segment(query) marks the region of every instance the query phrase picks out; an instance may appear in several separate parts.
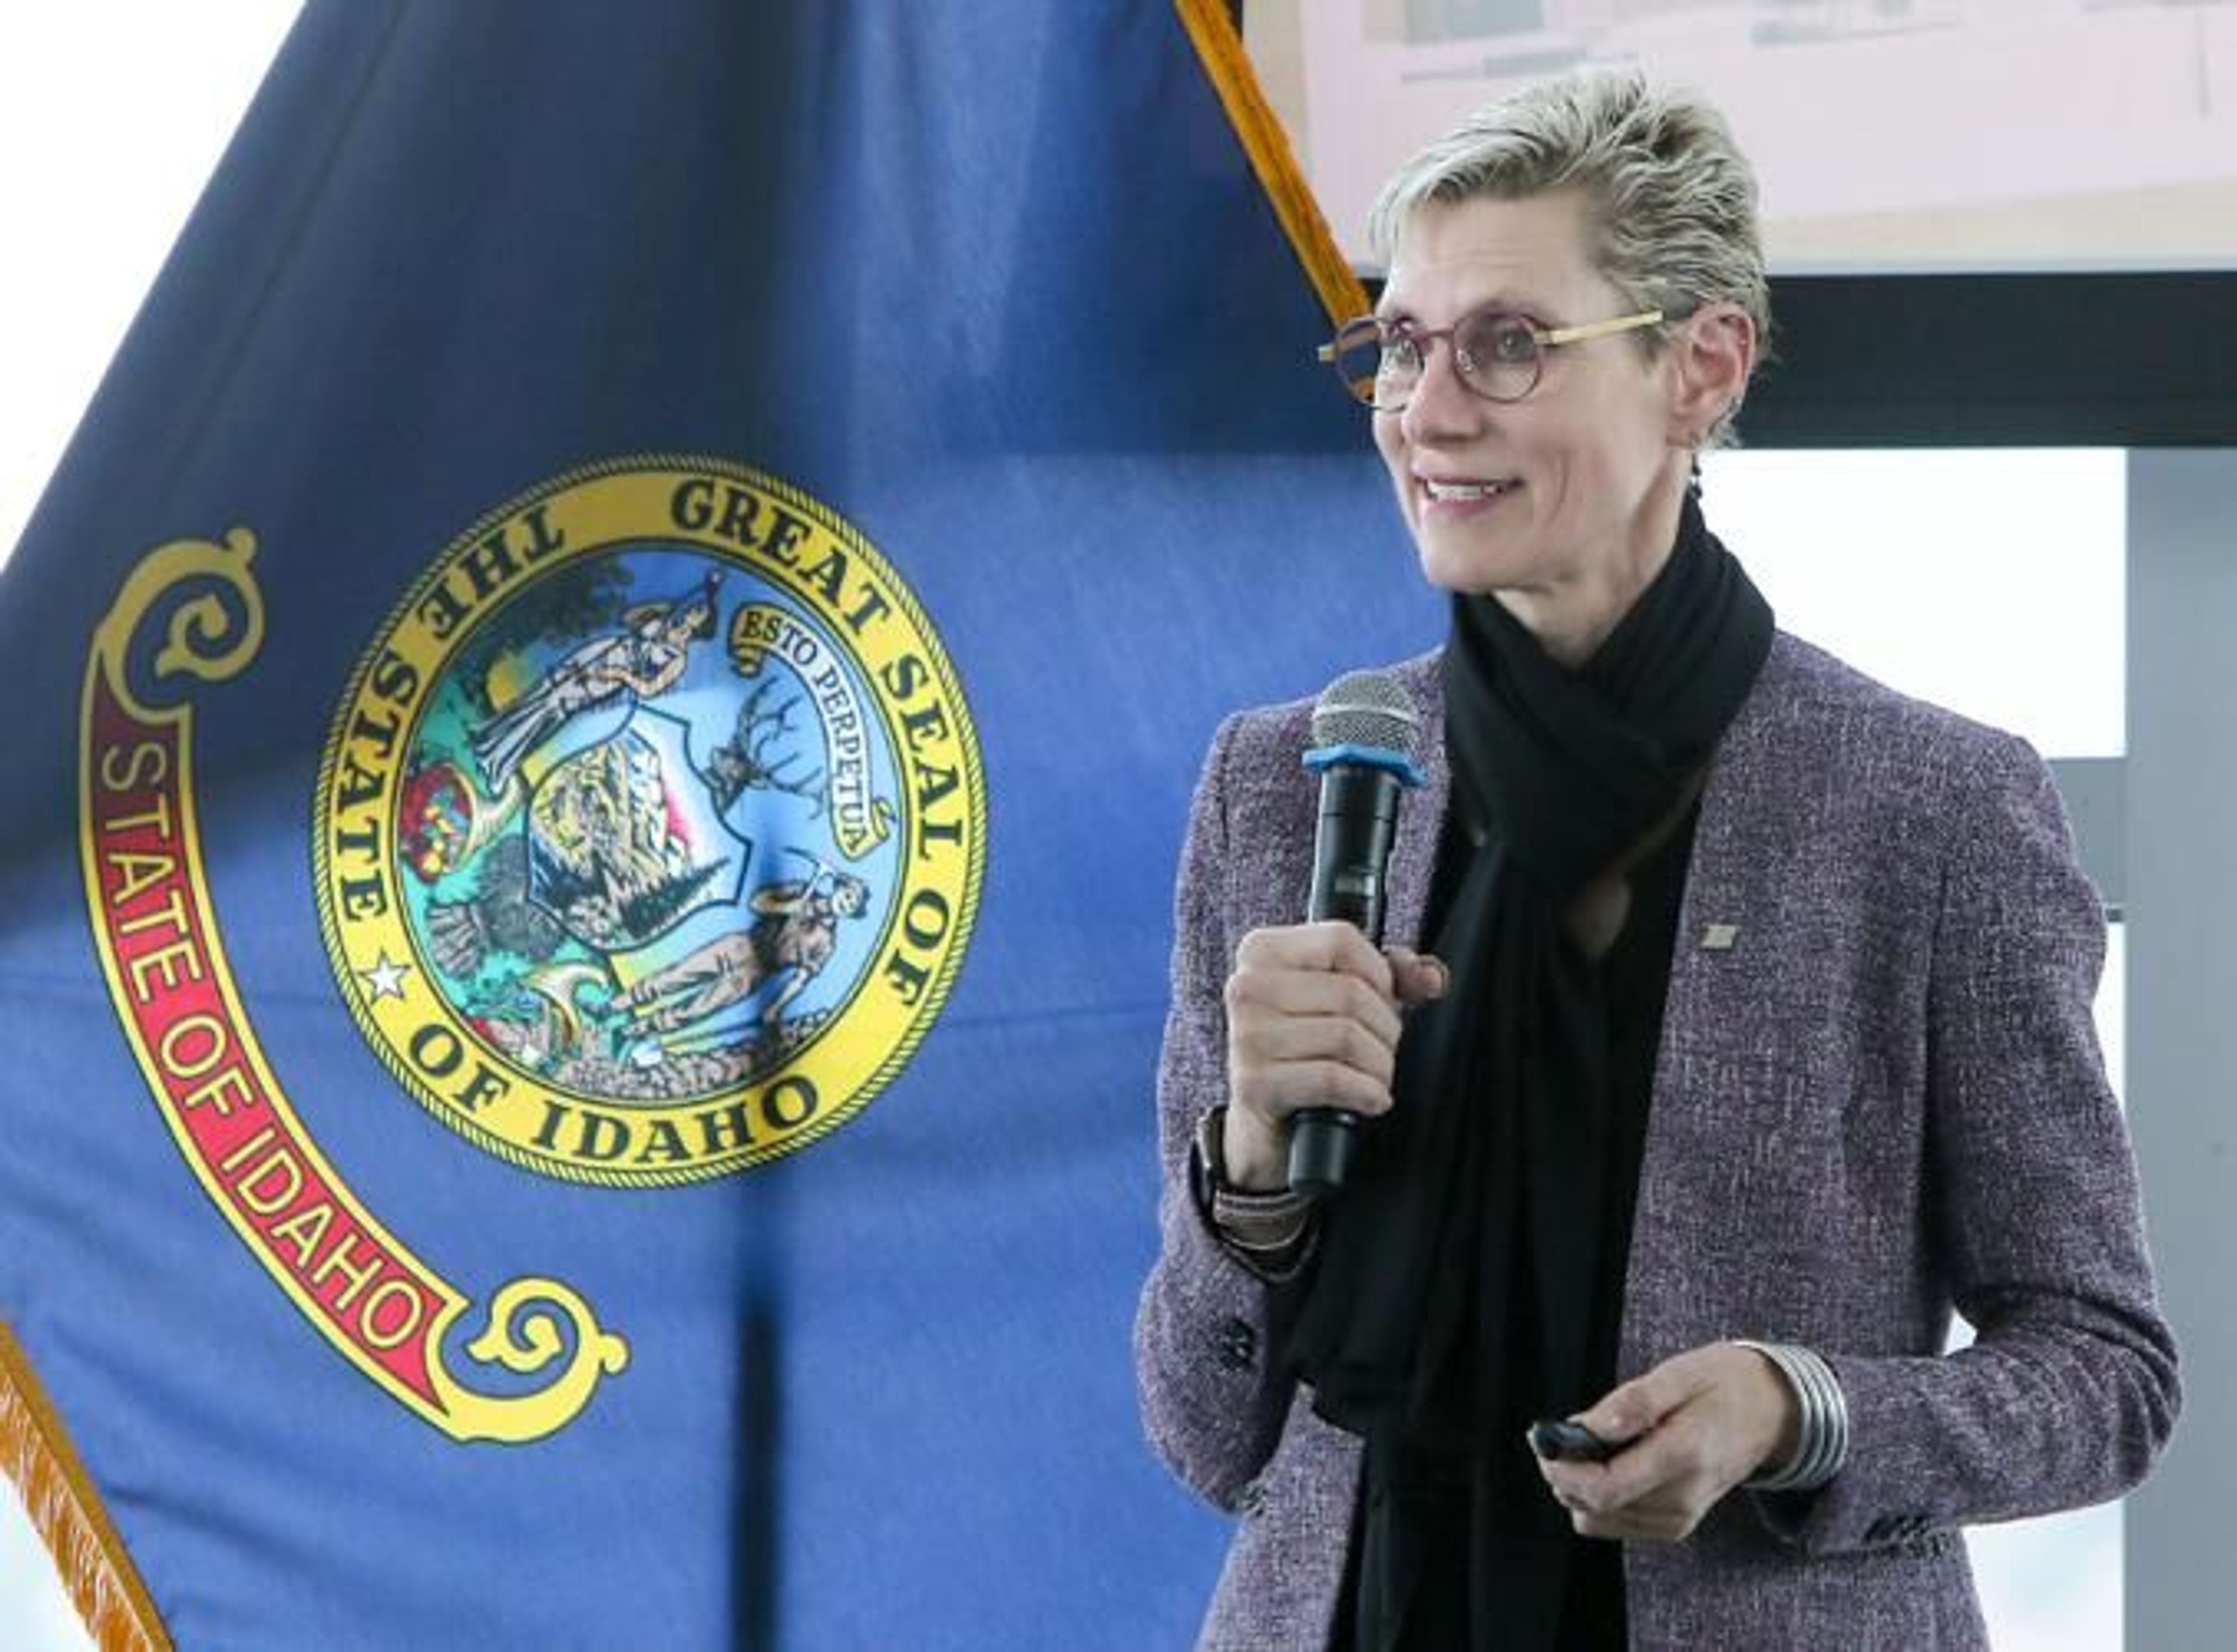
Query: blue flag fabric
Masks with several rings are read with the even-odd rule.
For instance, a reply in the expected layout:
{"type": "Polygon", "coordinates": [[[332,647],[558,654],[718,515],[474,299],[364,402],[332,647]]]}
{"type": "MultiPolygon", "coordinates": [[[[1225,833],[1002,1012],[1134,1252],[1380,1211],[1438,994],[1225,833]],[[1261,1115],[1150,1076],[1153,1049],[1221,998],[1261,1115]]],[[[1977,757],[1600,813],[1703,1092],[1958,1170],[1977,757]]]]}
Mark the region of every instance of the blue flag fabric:
{"type": "Polygon", "coordinates": [[[306,10],[0,582],[0,655],[15,690],[1,835],[0,1300],[170,1632],[182,1646],[1150,1646],[1184,1642],[1208,1593],[1223,1537],[1140,1444],[1127,1330],[1155,1242],[1151,1079],[1162,1013],[1172,861],[1198,757],[1219,714],[1423,645],[1435,631],[1358,419],[1310,357],[1330,322],[1175,9],[1164,0],[323,2],[306,10]]]}

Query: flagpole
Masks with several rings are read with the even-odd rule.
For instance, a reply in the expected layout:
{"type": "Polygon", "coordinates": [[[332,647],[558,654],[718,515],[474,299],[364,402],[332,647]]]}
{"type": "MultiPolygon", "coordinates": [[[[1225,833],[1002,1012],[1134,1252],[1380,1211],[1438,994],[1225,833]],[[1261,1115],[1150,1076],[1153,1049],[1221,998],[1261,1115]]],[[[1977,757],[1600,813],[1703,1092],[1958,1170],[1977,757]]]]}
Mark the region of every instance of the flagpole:
{"type": "Polygon", "coordinates": [[[1369,306],[1365,289],[1342,253],[1298,162],[1287,134],[1268,101],[1227,8],[1226,0],[1175,0],[1175,7],[1281,225],[1333,324],[1365,314],[1369,306]]]}

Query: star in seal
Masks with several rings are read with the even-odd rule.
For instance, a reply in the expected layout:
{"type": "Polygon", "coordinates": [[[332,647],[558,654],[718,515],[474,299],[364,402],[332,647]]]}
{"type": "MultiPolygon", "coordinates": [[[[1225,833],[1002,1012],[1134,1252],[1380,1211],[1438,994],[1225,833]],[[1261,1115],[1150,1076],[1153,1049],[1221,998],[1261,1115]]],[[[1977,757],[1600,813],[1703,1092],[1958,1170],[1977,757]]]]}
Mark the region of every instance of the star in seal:
{"type": "Polygon", "coordinates": [[[353,972],[364,981],[368,995],[374,1001],[392,997],[401,1000],[404,996],[403,979],[411,970],[412,965],[392,961],[384,948],[379,955],[373,966],[353,972]]]}

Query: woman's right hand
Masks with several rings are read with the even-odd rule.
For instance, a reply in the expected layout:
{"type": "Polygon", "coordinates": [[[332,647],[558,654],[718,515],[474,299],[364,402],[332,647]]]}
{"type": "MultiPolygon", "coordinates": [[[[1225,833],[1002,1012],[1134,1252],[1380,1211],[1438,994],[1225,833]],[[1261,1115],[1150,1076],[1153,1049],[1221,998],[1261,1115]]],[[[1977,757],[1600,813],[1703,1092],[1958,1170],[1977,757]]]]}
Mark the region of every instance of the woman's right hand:
{"type": "Polygon", "coordinates": [[[1439,997],[1447,987],[1448,972],[1440,960],[1396,947],[1378,951],[1354,925],[1330,921],[1253,930],[1242,942],[1224,991],[1228,1030],[1228,1103],[1222,1146],[1227,1180],[1240,1190],[1272,1191],[1286,1186],[1290,1115],[1301,1108],[1328,1107],[1371,1117],[1389,1110],[1402,1008],[1439,997]]]}

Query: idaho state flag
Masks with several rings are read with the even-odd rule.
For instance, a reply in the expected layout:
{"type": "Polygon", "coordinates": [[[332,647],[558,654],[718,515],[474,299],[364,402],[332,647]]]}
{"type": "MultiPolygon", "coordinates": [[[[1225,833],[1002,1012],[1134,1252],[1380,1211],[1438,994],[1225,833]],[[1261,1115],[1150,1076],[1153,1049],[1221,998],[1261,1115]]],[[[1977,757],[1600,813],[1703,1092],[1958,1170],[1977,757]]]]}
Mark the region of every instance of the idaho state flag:
{"type": "Polygon", "coordinates": [[[0,1424],[82,1602],[115,1636],[220,1647],[1152,1647],[1192,1632],[1224,1536],[1140,1444],[1127,1350],[1134,1295],[1154,1249],[1151,1094],[1175,849],[1198,757],[1218,714],[1420,646],[1435,631],[1358,417],[1311,354],[1356,292],[1295,186],[1217,6],[1156,0],[327,0],[307,9],[0,582],[10,779],[0,796],[0,1309],[15,1334],[0,1424]]]}

